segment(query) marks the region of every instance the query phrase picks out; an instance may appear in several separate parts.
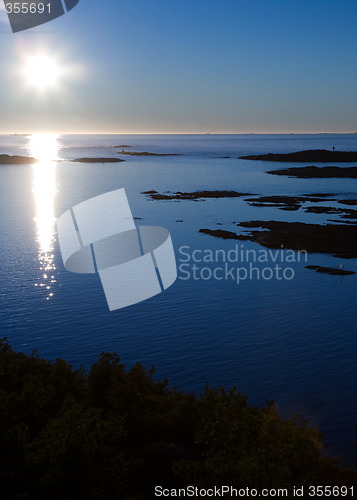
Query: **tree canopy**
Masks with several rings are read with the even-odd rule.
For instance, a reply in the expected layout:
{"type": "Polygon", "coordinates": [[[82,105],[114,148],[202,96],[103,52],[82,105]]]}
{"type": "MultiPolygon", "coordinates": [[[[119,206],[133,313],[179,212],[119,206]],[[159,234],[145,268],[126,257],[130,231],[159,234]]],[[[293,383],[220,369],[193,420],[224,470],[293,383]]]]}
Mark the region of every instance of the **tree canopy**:
{"type": "Polygon", "coordinates": [[[200,487],[228,484],[238,488],[265,488],[320,484],[357,485],[357,472],[339,466],[338,460],[326,457],[323,452],[322,435],[299,418],[282,419],[271,401],[263,407],[250,406],[246,397],[235,389],[229,390],[206,387],[200,396],[184,392],[169,385],[168,380],[155,380],[155,368],[147,369],[139,363],[128,370],[115,353],[102,353],[88,373],[61,359],[51,362],[40,358],[35,352],[30,355],[15,352],[4,338],[0,343],[0,475],[1,497],[5,499],[67,500],[76,499],[111,499],[136,500],[153,498],[156,484],[175,489],[191,484],[200,487]]]}

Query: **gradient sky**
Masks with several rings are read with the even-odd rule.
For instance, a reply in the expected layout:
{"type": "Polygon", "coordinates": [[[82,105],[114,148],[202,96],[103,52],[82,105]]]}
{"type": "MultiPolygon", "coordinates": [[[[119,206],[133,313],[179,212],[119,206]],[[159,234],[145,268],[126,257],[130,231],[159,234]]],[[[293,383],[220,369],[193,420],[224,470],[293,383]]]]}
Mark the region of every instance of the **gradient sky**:
{"type": "Polygon", "coordinates": [[[63,17],[27,32],[12,34],[5,14],[0,12],[0,133],[14,132],[193,133],[357,132],[357,0],[121,0],[80,0],[78,6],[63,17]],[[58,87],[40,92],[27,86],[22,72],[27,57],[40,52],[55,58],[63,72],[58,87]]]}

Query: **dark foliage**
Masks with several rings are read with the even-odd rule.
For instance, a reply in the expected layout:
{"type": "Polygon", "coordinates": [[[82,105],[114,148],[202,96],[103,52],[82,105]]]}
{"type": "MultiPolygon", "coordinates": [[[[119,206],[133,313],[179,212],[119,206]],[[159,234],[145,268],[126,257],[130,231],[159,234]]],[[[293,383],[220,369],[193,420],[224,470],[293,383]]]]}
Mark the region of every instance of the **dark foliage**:
{"type": "Polygon", "coordinates": [[[153,368],[147,371],[140,363],[127,371],[116,354],[102,353],[88,374],[59,359],[55,362],[44,361],[34,353],[30,356],[14,352],[4,338],[0,343],[0,482],[2,499],[62,499],[149,499],[154,497],[154,486],[183,487],[192,484],[203,487],[226,484],[238,487],[285,487],[309,484],[356,484],[357,472],[338,467],[338,461],[323,456],[321,436],[304,422],[280,418],[272,402],[263,408],[248,406],[246,398],[235,390],[213,389],[207,387],[200,398],[169,387],[167,380],[155,381],[153,368]]]}

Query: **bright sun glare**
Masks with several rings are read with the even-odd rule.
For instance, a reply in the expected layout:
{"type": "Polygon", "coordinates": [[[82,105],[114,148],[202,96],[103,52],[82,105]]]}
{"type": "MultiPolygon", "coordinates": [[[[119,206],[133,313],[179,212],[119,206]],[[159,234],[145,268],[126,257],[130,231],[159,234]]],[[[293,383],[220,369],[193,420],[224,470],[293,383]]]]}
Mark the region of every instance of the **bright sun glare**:
{"type": "Polygon", "coordinates": [[[27,62],[25,69],[25,73],[28,83],[32,86],[37,88],[41,90],[46,88],[53,87],[57,82],[59,74],[59,69],[54,60],[46,56],[42,55],[38,55],[30,58],[27,62]]]}

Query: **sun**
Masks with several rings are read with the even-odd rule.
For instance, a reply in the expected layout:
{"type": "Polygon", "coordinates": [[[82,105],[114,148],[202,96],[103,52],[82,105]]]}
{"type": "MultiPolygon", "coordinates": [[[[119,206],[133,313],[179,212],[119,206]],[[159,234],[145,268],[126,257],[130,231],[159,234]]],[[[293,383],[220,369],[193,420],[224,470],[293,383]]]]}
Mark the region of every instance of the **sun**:
{"type": "Polygon", "coordinates": [[[44,55],[40,55],[31,57],[27,60],[25,68],[25,74],[27,81],[31,86],[41,90],[55,86],[58,80],[59,74],[59,69],[55,61],[49,57],[44,55]]]}

